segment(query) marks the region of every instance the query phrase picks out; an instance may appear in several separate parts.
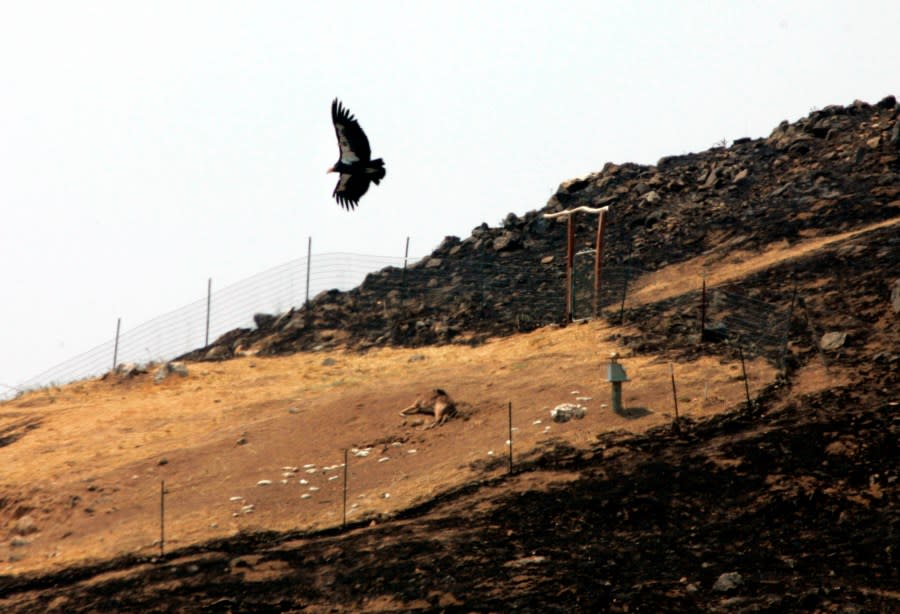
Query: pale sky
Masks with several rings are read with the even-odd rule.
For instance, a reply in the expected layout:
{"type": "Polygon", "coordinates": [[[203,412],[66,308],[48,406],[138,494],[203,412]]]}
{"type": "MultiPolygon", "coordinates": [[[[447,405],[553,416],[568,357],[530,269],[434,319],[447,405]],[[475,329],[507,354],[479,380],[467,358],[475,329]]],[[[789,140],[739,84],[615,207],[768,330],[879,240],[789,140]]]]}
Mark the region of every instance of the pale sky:
{"type": "Polygon", "coordinates": [[[204,297],[208,277],[220,288],[306,254],[307,237],[313,236],[313,254],[336,252],[401,256],[408,235],[414,256],[429,253],[445,235],[469,236],[472,227],[542,207],[561,181],[601,169],[606,161],[653,164],[662,156],[701,151],[724,139],[767,136],[782,119],[794,121],[815,108],[900,94],[900,1],[840,1],[442,2],[415,1],[258,2],[52,2],[0,1],[0,351],[0,392],[112,338],[119,317],[125,329],[204,297]],[[330,196],[337,177],[324,173],[338,158],[329,109],[332,98],[341,98],[367,132],[375,155],[385,158],[388,177],[365,195],[355,213],[342,210],[330,196]]]}

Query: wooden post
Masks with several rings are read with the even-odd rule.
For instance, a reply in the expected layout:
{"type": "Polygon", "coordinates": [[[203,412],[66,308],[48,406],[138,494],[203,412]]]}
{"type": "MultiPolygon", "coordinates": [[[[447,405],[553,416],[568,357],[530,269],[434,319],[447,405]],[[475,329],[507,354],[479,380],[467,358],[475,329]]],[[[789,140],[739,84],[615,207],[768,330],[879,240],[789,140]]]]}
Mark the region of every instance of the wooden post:
{"type": "Polygon", "coordinates": [[[600,295],[602,287],[601,279],[602,269],[603,237],[605,229],[605,209],[599,213],[596,239],[595,252],[594,283],[593,317],[597,319],[600,313],[600,295]]]}
{"type": "MultiPolygon", "coordinates": [[[[584,206],[580,206],[573,209],[550,213],[546,213],[542,216],[548,220],[565,216],[567,220],[566,280],[566,303],[564,317],[564,325],[573,321],[574,298],[573,294],[574,270],[574,213],[581,211],[593,214],[601,214],[601,220],[598,230],[598,240],[602,249],[602,238],[604,223],[602,215],[609,207],[595,208],[584,206]]],[[[595,291],[598,286],[596,279],[600,279],[598,273],[595,277],[595,291]]],[[[599,267],[599,263],[595,263],[595,267],[599,267]]]]}
{"type": "Polygon", "coordinates": [[[564,320],[565,324],[571,323],[573,319],[573,306],[574,301],[573,292],[574,243],[574,214],[570,213],[567,217],[567,245],[566,268],[566,310],[564,320]]]}

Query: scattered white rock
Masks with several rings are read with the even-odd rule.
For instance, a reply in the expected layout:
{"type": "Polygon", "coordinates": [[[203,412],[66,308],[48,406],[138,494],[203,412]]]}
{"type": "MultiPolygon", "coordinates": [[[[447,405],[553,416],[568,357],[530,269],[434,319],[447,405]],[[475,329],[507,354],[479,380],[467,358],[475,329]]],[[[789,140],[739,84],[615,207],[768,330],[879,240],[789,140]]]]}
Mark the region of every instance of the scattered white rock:
{"type": "Polygon", "coordinates": [[[829,332],[822,335],[819,344],[821,350],[828,351],[834,351],[843,347],[846,342],[848,334],[847,332],[829,332]]]}
{"type": "Polygon", "coordinates": [[[260,480],[257,482],[257,486],[267,486],[272,484],[272,481],[267,479],[262,479],[264,480],[260,480]]]}
{"type": "Polygon", "coordinates": [[[305,494],[301,494],[300,498],[302,499],[306,499],[311,498],[311,495],[307,493],[303,493],[305,494]]]}
{"type": "Polygon", "coordinates": [[[328,477],[328,480],[331,481],[339,479],[340,476],[336,475],[328,477]]]}
{"type": "Polygon", "coordinates": [[[232,502],[235,502],[240,501],[244,499],[242,496],[233,496],[228,499],[232,502]]]}
{"type": "Polygon", "coordinates": [[[531,556],[509,561],[503,564],[504,567],[524,567],[529,565],[540,564],[547,561],[547,557],[537,555],[531,556]]]}
{"type": "Polygon", "coordinates": [[[578,396],[580,397],[576,397],[576,401],[580,402],[584,402],[592,400],[592,397],[586,396],[578,396]]]}
{"type": "Polygon", "coordinates": [[[406,452],[409,454],[413,454],[417,453],[417,449],[411,449],[406,452]]]}
{"type": "Polygon", "coordinates": [[[130,362],[128,363],[121,363],[116,366],[114,371],[117,375],[125,377],[133,377],[139,374],[145,373],[147,372],[146,368],[140,366],[135,363],[130,362]]]}
{"type": "Polygon", "coordinates": [[[742,575],[738,572],[729,572],[721,574],[712,587],[713,590],[719,592],[728,592],[739,588],[744,582],[742,575]]]}
{"type": "Polygon", "coordinates": [[[542,420],[540,419],[538,419],[533,421],[533,425],[538,425],[542,423],[542,420]]]}
{"type": "Polygon", "coordinates": [[[316,466],[316,464],[306,464],[302,467],[305,469],[315,468],[316,466]]]}
{"type": "Polygon", "coordinates": [[[381,496],[383,499],[387,499],[390,498],[390,494],[386,492],[384,494],[383,492],[381,496]]]}
{"type": "Polygon", "coordinates": [[[15,533],[22,536],[31,534],[39,531],[39,530],[34,520],[31,516],[26,515],[18,519],[15,524],[14,529],[15,533]]]}
{"type": "Polygon", "coordinates": [[[254,512],[255,508],[254,504],[250,504],[243,506],[241,509],[241,513],[246,515],[254,512]]]}
{"type": "Polygon", "coordinates": [[[319,487],[314,486],[310,486],[309,489],[309,490],[314,492],[320,490],[319,487]]]}
{"type": "Polygon", "coordinates": [[[153,376],[154,383],[159,383],[166,379],[170,374],[174,374],[185,377],[189,374],[187,368],[183,362],[169,362],[160,366],[155,372],[153,376]]]}
{"type": "Polygon", "coordinates": [[[299,482],[300,484],[305,485],[309,483],[308,480],[304,479],[300,479],[299,482]]]}
{"type": "Polygon", "coordinates": [[[550,412],[553,420],[559,423],[567,422],[572,419],[582,419],[585,414],[586,408],[578,404],[564,403],[557,406],[550,412]]]}
{"type": "Polygon", "coordinates": [[[391,459],[388,457],[382,457],[378,459],[378,461],[379,463],[388,461],[391,459]]]}
{"type": "Polygon", "coordinates": [[[494,451],[493,450],[489,450],[487,453],[487,455],[492,456],[494,455],[494,451]]]}
{"type": "Polygon", "coordinates": [[[371,447],[362,449],[353,448],[351,451],[356,457],[367,457],[371,452],[372,448],[371,447]]]}
{"type": "Polygon", "coordinates": [[[318,471],[314,468],[310,468],[305,470],[305,472],[309,474],[313,474],[317,472],[318,471]]]}

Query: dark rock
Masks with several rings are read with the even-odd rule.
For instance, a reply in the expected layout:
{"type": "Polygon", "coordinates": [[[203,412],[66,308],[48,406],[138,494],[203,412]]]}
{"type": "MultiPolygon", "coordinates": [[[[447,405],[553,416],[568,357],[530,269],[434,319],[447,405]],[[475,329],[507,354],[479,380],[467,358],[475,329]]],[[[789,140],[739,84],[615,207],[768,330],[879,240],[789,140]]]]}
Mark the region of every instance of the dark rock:
{"type": "Polygon", "coordinates": [[[515,232],[505,231],[494,239],[492,244],[493,250],[499,252],[516,249],[520,249],[522,246],[521,236],[515,232]]]}
{"type": "Polygon", "coordinates": [[[738,572],[722,573],[717,579],[712,588],[712,590],[719,592],[730,592],[739,589],[744,583],[744,577],[738,572]]]}
{"type": "Polygon", "coordinates": [[[266,330],[272,327],[278,318],[273,315],[262,313],[254,314],[253,319],[257,329],[262,330],[266,330]]]}
{"type": "Polygon", "coordinates": [[[884,109],[893,109],[896,105],[896,99],[894,95],[888,95],[877,103],[877,107],[884,109]]]}
{"type": "Polygon", "coordinates": [[[447,254],[454,247],[460,245],[460,239],[455,236],[446,236],[440,244],[434,251],[434,254],[447,254]]]}

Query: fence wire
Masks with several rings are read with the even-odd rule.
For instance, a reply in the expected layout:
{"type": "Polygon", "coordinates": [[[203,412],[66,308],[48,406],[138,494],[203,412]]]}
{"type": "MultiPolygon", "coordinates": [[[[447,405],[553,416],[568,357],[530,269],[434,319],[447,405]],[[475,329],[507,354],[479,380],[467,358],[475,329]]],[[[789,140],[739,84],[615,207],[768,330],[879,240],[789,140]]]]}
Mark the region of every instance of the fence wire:
{"type": "MultiPolygon", "coordinates": [[[[503,258],[491,253],[482,258],[420,260],[346,253],[325,253],[296,259],[220,289],[212,288],[208,314],[206,297],[132,328],[123,325],[117,348],[113,339],[24,381],[18,388],[29,389],[100,375],[112,369],[114,352],[117,364],[162,362],[205,347],[225,333],[238,328],[255,328],[254,314],[282,314],[304,305],[309,297],[315,306],[305,324],[317,329],[346,329],[375,343],[389,342],[416,345],[448,341],[461,333],[502,334],[528,331],[548,324],[562,322],[565,316],[565,265],[558,259],[546,264],[535,258],[503,258]],[[340,289],[343,293],[324,293],[340,289]]],[[[780,362],[787,338],[790,317],[787,306],[774,306],[730,290],[716,289],[708,293],[707,323],[720,337],[741,346],[745,352],[780,362]]],[[[586,250],[575,255],[573,275],[573,318],[589,319],[597,315],[622,323],[630,294],[640,289],[647,272],[632,264],[607,264],[602,269],[600,297],[594,297],[594,250],[586,250]]],[[[697,338],[702,341],[706,336],[697,318],[697,338]]]]}
{"type": "Polygon", "coordinates": [[[710,306],[711,330],[719,336],[726,339],[742,348],[747,353],[765,357],[777,363],[781,360],[790,324],[790,305],[777,306],[737,293],[716,289],[711,292],[710,306]]]}
{"type": "MultiPolygon", "coordinates": [[[[168,360],[206,345],[207,301],[205,297],[129,329],[124,318],[117,351],[114,338],[22,382],[17,388],[26,390],[49,385],[58,385],[103,374],[113,368],[113,355],[118,364],[129,363],[143,364],[168,360]]],[[[212,341],[222,334],[235,328],[252,327],[255,313],[282,313],[305,302],[307,289],[307,257],[293,260],[220,289],[213,288],[209,298],[209,340],[212,341]]],[[[347,290],[359,284],[368,273],[378,268],[388,266],[403,267],[404,258],[341,253],[312,254],[309,269],[309,297],[330,289],[347,290]]]]}

